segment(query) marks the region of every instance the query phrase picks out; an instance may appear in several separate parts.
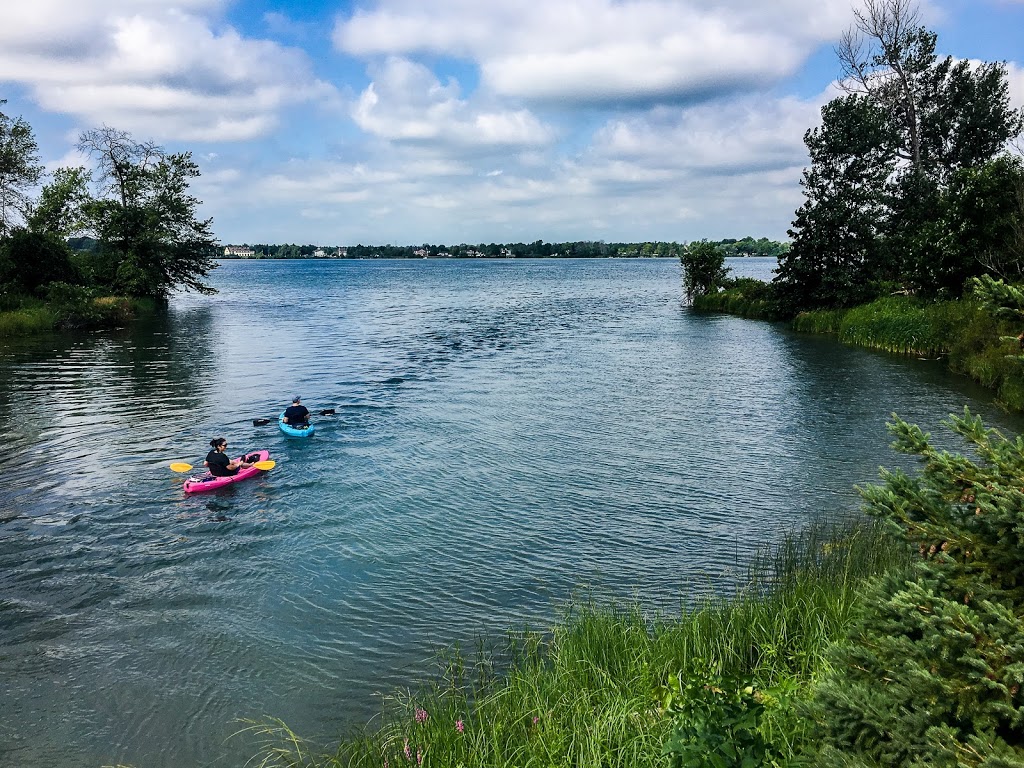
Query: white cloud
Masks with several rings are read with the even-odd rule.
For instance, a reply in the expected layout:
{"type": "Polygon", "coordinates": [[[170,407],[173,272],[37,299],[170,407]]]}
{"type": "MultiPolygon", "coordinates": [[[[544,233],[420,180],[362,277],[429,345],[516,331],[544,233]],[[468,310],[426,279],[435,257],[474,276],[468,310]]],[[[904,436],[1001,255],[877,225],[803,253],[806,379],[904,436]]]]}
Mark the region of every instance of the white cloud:
{"type": "Polygon", "coordinates": [[[527,110],[487,109],[461,100],[459,84],[452,79],[446,84],[440,83],[430,70],[419,64],[392,56],[382,65],[371,69],[373,81],[362,93],[353,109],[353,119],[365,131],[381,138],[398,141],[427,141],[444,145],[506,147],[543,144],[553,139],[553,132],[527,110]]]}
{"type": "MultiPolygon", "coordinates": [[[[1024,67],[1014,62],[1007,63],[1007,76],[1010,100],[1012,106],[1019,109],[1024,108],[1024,67]]],[[[1024,0],[1018,0],[1023,4],[1024,0]]]]}
{"type": "Polygon", "coordinates": [[[275,124],[278,112],[289,105],[315,99],[332,99],[334,88],[314,78],[305,53],[267,41],[245,39],[229,26],[216,32],[208,21],[190,11],[216,11],[220,0],[179,0],[171,9],[155,1],[76,2],[72,0],[43,0],[21,4],[5,16],[0,32],[0,80],[25,84],[43,109],[70,114],[91,125],[106,124],[162,140],[238,141],[265,134],[275,124]]]}
{"type": "MultiPolygon", "coordinates": [[[[361,153],[359,162],[302,161],[284,164],[268,175],[208,189],[207,200],[229,199],[235,184],[246,190],[246,203],[263,227],[275,227],[277,221],[302,216],[308,240],[330,244],[388,241],[441,243],[587,239],[598,238],[631,241],[658,239],[681,240],[749,234],[782,238],[800,199],[799,176],[807,161],[802,139],[804,131],[818,122],[820,106],[835,94],[831,89],[808,101],[747,96],[695,108],[662,107],[606,121],[580,151],[568,153],[557,145],[538,146],[522,152],[447,153],[445,145],[431,141],[388,141],[361,153]]],[[[436,84],[435,101],[443,103],[458,96],[451,85],[436,84]]],[[[249,236],[249,241],[273,241],[272,232],[249,236]]],[[[423,83],[406,71],[407,82],[423,83]]]]}
{"type": "Polygon", "coordinates": [[[338,49],[357,56],[432,54],[468,58],[478,65],[484,86],[498,95],[563,102],[610,103],[696,99],[719,90],[749,88],[780,80],[794,72],[814,47],[835,37],[850,22],[850,0],[783,0],[770,4],[700,0],[555,0],[539,3],[516,0],[439,0],[426,5],[412,0],[379,0],[372,10],[357,10],[351,17],[339,19],[333,35],[338,49]]]}

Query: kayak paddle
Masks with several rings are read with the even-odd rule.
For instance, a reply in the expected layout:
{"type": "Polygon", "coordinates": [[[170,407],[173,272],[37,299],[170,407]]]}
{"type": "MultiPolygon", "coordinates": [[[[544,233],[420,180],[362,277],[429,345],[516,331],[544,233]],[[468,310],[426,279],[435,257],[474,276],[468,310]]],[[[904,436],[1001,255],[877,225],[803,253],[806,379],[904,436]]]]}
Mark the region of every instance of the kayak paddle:
{"type": "MultiPolygon", "coordinates": [[[[190,471],[194,468],[192,465],[182,462],[170,463],[170,468],[172,471],[181,473],[190,471]]],[[[271,470],[276,466],[276,462],[272,460],[267,460],[265,461],[255,462],[252,466],[260,470],[267,471],[271,470]]]]}
{"type": "MultiPolygon", "coordinates": [[[[273,419],[264,418],[252,419],[253,426],[264,426],[270,423],[273,419]]],[[[333,408],[318,411],[320,416],[327,416],[336,415],[336,410],[333,408]]]]}

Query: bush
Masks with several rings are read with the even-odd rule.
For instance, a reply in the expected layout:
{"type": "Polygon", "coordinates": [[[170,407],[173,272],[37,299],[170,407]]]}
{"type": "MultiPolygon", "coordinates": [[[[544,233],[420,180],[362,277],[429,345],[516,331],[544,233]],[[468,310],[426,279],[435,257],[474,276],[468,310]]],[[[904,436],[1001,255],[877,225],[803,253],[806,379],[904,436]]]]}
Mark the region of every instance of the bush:
{"type": "Polygon", "coordinates": [[[81,329],[118,326],[133,318],[133,309],[130,301],[122,297],[96,297],[94,289],[59,282],[49,285],[47,297],[50,307],[56,318],[56,327],[63,329],[81,329]]]}
{"type": "Polygon", "coordinates": [[[14,283],[27,293],[34,293],[54,281],[74,283],[79,281],[77,271],[71,261],[72,253],[67,244],[55,237],[18,228],[13,230],[0,244],[0,281],[14,283]]]}
{"type": "Polygon", "coordinates": [[[1007,439],[994,430],[988,430],[966,410],[962,418],[952,416],[948,424],[967,444],[976,460],[934,449],[927,434],[897,418],[890,426],[897,450],[918,456],[923,468],[914,478],[901,471],[883,472],[884,484],[862,490],[869,513],[886,522],[919,556],[911,575],[885,574],[872,583],[863,617],[855,624],[849,641],[833,652],[832,672],[817,688],[812,708],[822,745],[819,764],[862,766],[1024,766],[1024,576],[1024,441],[1007,439]]]}
{"type": "Polygon", "coordinates": [[[688,245],[680,258],[684,273],[683,280],[686,301],[692,303],[695,297],[703,296],[716,291],[726,281],[729,270],[725,265],[725,258],[718,246],[705,240],[688,245]]]}

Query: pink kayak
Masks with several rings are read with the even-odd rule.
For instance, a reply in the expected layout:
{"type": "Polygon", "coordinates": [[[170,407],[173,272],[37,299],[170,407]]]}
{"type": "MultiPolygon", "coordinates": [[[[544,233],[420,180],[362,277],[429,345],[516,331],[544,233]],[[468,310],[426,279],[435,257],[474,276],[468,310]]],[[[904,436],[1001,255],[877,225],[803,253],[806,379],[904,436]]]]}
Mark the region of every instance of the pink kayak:
{"type": "MultiPolygon", "coordinates": [[[[241,468],[235,475],[220,477],[216,477],[208,473],[202,475],[189,477],[183,484],[184,492],[191,493],[212,491],[255,476],[264,471],[255,467],[241,468]]],[[[235,459],[235,461],[244,461],[250,463],[260,462],[268,460],[270,455],[268,450],[263,450],[250,453],[235,459]]]]}

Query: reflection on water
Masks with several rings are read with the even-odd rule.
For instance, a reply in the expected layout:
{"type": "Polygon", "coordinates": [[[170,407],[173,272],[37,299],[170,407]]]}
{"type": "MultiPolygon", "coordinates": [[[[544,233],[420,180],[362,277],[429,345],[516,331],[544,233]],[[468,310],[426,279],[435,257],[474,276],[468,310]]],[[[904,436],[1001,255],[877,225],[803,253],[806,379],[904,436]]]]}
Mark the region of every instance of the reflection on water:
{"type": "MultiPolygon", "coordinates": [[[[1021,422],[992,408],[985,394],[936,365],[847,348],[770,324],[696,313],[681,305],[679,263],[669,260],[426,262],[227,262],[215,275],[219,296],[180,296],[168,312],[121,332],[20,342],[0,348],[0,680],[0,764],[30,767],[130,763],[141,767],[242,765],[254,745],[232,735],[240,718],[279,715],[302,733],[326,739],[374,714],[381,691],[416,682],[435,647],[515,625],[544,626],[577,586],[670,611],[692,590],[726,588],[752,550],[809,519],[857,509],[852,485],[875,479],[879,464],[896,465],[883,424],[892,410],[935,431],[938,420],[970,403],[994,425],[1018,432],[1021,422]],[[267,447],[278,466],[262,478],[186,498],[168,462],[201,463],[211,436],[226,435],[233,452],[267,447]],[[309,441],[288,441],[273,425],[254,427],[252,419],[274,417],[295,392],[313,409],[336,408],[309,441]]],[[[736,271],[769,279],[771,260],[742,259],[736,271]]]]}

